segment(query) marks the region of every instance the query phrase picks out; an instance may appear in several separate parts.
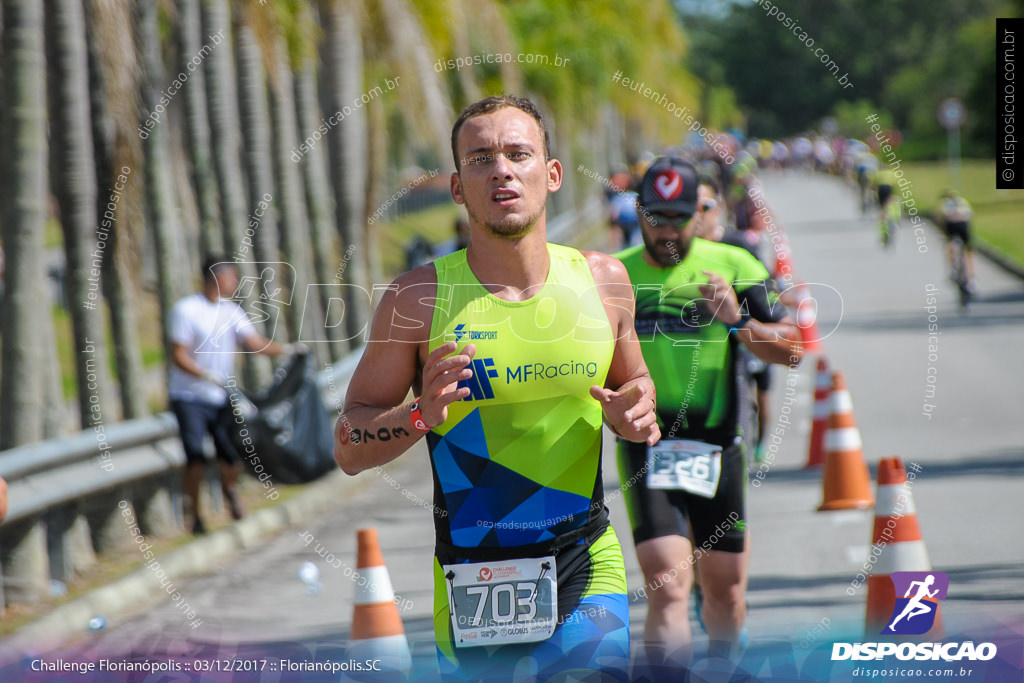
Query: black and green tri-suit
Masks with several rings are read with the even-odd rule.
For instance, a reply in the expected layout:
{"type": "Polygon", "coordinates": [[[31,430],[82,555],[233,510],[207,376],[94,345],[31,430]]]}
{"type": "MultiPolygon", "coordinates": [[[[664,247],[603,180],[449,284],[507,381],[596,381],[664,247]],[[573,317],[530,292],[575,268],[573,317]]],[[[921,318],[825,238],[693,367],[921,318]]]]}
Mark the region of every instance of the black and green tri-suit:
{"type": "Polygon", "coordinates": [[[695,545],[713,542],[713,549],[739,553],[744,546],[746,464],[739,417],[741,403],[748,400],[748,387],[738,366],[737,340],[726,325],[716,320],[699,288],[709,282],[703,271],[719,273],[734,289],[741,307],[757,321],[776,322],[785,315],[765,267],[745,249],[695,238],[682,262],[667,269],[650,265],[644,258],[644,246],[633,247],[616,255],[625,265],[636,292],[635,327],[645,360],[657,391],[657,410],[663,438],[701,441],[722,447],[722,473],[715,498],[707,499],[685,491],[646,488],[646,445],[619,441],[619,462],[621,482],[634,482],[623,490],[636,543],[667,535],[690,535],[679,517],[690,520],[695,545]],[[737,519],[724,534],[712,540],[715,531],[735,512],[737,519]]]}

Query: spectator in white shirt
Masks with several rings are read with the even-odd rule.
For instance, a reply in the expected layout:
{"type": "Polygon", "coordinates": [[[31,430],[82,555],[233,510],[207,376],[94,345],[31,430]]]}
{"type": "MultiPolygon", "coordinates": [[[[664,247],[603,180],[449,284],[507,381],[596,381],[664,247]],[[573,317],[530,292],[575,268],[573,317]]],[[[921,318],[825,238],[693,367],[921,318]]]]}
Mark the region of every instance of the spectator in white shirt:
{"type": "Polygon", "coordinates": [[[246,351],[271,356],[287,355],[299,351],[299,345],[282,345],[265,338],[257,332],[243,310],[231,300],[238,285],[238,272],[235,264],[222,258],[211,257],[206,260],[203,270],[204,284],[202,292],[185,298],[177,303],[171,313],[170,340],[172,344],[172,364],[169,380],[169,395],[171,407],[178,420],[187,461],[184,480],[186,522],[196,534],[206,533],[199,507],[199,489],[206,463],[202,446],[206,433],[212,435],[220,468],[222,489],[233,519],[241,519],[245,513],[237,488],[237,479],[242,469],[241,458],[230,437],[232,415],[225,384],[234,372],[236,350],[240,347],[246,351]]]}

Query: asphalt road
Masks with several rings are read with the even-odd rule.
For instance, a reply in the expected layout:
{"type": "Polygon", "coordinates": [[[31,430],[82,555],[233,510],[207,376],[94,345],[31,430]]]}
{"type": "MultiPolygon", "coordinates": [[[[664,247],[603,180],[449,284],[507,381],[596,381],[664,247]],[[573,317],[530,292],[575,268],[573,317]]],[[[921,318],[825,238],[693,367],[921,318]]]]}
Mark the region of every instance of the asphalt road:
{"type": "MultiPolygon", "coordinates": [[[[796,276],[812,284],[820,302],[819,322],[828,361],[846,374],[868,464],[895,454],[920,467],[912,491],[933,568],[950,575],[950,590],[942,612],[947,631],[1024,632],[1024,531],[1020,525],[1024,471],[1024,370],[1016,355],[1024,338],[1024,284],[978,259],[979,299],[966,314],[959,311],[943,263],[941,238],[931,226],[923,231],[923,250],[905,221],[894,249],[882,250],[872,221],[860,218],[852,192],[836,179],[796,174],[764,175],[765,195],[791,239],[796,276]],[[938,348],[929,350],[927,295],[934,289],[938,348]],[[934,399],[925,399],[929,364],[936,379],[934,399]]],[[[417,447],[387,469],[387,477],[369,471],[360,475],[366,484],[313,522],[290,529],[207,574],[176,582],[203,621],[194,631],[170,601],[141,604],[133,615],[107,615],[108,628],[85,635],[72,646],[82,652],[154,652],[193,649],[204,644],[222,646],[347,638],[352,606],[356,528],[376,526],[415,657],[432,658],[432,529],[429,513],[431,484],[425,447],[417,447]],[[321,585],[314,595],[297,574],[306,561],[317,563],[321,585]]],[[[870,551],[872,511],[814,512],[822,497],[820,471],[805,471],[813,389],[813,357],[791,374],[798,399],[775,460],[760,486],[750,490],[748,515],[752,532],[748,625],[751,642],[784,639],[809,645],[829,639],[861,636],[866,589],[847,591],[870,551]]],[[[631,594],[642,584],[620,495],[609,502],[625,555],[631,594]]],[[[635,595],[631,601],[632,634],[639,640],[646,607],[635,595]]],[[[606,439],[605,476],[608,492],[616,489],[617,477],[610,441],[606,439]]],[[[777,414],[788,371],[775,369],[773,405],[777,414]]]]}

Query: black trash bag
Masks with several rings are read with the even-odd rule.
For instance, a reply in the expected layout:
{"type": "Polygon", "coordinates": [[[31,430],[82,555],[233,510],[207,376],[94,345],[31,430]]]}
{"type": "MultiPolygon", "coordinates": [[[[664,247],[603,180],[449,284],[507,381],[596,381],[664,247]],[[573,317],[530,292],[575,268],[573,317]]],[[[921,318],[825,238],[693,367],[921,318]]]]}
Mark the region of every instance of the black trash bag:
{"type": "Polygon", "coordinates": [[[258,467],[270,476],[273,483],[294,484],[311,482],[338,467],[333,456],[333,429],[331,417],[322,402],[315,381],[315,362],[309,353],[295,356],[275,373],[271,385],[259,395],[243,394],[250,405],[247,410],[241,411],[244,419],[239,424],[236,418],[232,437],[243,460],[254,475],[259,475],[258,467]],[[253,441],[248,445],[243,443],[242,428],[248,429],[247,436],[253,441]]]}

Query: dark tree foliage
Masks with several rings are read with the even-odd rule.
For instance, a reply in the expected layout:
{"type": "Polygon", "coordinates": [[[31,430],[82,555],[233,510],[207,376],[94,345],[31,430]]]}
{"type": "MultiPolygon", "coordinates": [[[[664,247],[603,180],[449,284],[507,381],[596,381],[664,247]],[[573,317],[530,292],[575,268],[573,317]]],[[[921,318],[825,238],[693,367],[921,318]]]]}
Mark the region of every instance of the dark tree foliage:
{"type": "Polygon", "coordinates": [[[727,12],[701,12],[684,17],[691,43],[690,59],[693,72],[708,83],[731,86],[747,118],[749,135],[778,137],[812,129],[842,101],[867,100],[892,114],[897,126],[905,129],[921,119],[921,96],[939,100],[951,93],[966,97],[969,108],[983,108],[992,88],[985,43],[975,38],[968,42],[962,32],[969,23],[990,18],[994,36],[994,16],[1011,16],[1015,4],[991,0],[903,0],[881,3],[864,0],[784,0],[776,7],[763,1],[732,4],[727,12]],[[839,66],[836,75],[821,60],[825,54],[839,66]],[[853,87],[843,87],[838,81],[845,73],[853,87]],[[892,86],[898,76],[899,91],[892,86]],[[979,73],[984,63],[987,74],[979,73]],[[950,54],[956,45],[958,54],[950,54]]]}

